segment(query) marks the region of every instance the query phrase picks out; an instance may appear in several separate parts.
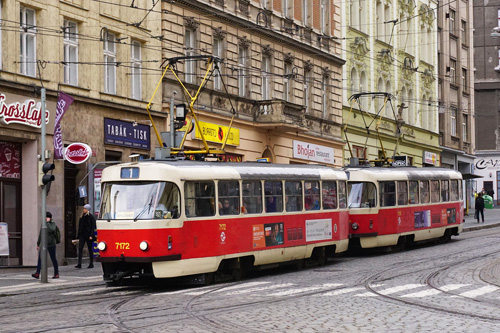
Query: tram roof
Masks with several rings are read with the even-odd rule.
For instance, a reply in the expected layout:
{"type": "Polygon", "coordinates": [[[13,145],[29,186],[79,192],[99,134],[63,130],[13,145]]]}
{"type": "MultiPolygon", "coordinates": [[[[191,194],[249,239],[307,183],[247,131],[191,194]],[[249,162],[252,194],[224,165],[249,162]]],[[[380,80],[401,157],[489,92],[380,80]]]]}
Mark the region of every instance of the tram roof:
{"type": "Polygon", "coordinates": [[[353,175],[354,173],[358,173],[366,175],[372,175],[378,179],[376,180],[395,180],[399,179],[418,180],[427,180],[450,179],[462,179],[461,173],[455,170],[444,168],[433,168],[405,167],[346,167],[345,170],[348,174],[353,175]]]}
{"type": "MultiPolygon", "coordinates": [[[[156,167],[160,170],[169,170],[176,173],[177,176],[184,180],[215,179],[283,179],[302,179],[306,180],[335,179],[347,180],[347,176],[343,170],[337,169],[322,165],[306,164],[302,165],[296,164],[281,164],[254,162],[216,162],[181,160],[161,161],[149,160],[127,163],[110,166],[103,171],[110,176],[112,170],[118,170],[124,167],[136,167],[152,169],[156,167]]],[[[116,176],[120,173],[112,173],[116,176]]]]}

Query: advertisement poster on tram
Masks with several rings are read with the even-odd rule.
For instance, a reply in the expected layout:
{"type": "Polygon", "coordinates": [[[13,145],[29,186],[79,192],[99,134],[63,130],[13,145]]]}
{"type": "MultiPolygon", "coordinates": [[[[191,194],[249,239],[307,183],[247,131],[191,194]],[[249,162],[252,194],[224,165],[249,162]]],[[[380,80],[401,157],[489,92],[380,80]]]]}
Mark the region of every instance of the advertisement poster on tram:
{"type": "Polygon", "coordinates": [[[280,245],[284,244],[284,224],[281,222],[277,223],[263,224],[253,225],[253,248],[261,248],[271,246],[280,245]]]}
{"type": "Polygon", "coordinates": [[[430,227],[431,225],[431,214],[430,210],[425,210],[427,211],[419,211],[414,213],[414,226],[415,228],[419,228],[430,227]]]}

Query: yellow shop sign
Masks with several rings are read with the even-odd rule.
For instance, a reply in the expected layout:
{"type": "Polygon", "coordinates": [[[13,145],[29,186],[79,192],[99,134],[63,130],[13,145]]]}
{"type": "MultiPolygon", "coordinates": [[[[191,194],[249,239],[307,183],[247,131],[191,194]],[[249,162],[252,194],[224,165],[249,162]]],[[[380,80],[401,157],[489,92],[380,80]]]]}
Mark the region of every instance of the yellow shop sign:
{"type": "MultiPolygon", "coordinates": [[[[223,143],[225,139],[228,132],[229,127],[205,122],[199,122],[200,128],[206,141],[219,143],[223,143]]],[[[227,142],[228,146],[229,145],[239,146],[240,142],[240,136],[239,129],[231,128],[227,142]]],[[[199,130],[195,125],[195,138],[201,140],[201,136],[199,130]]]]}

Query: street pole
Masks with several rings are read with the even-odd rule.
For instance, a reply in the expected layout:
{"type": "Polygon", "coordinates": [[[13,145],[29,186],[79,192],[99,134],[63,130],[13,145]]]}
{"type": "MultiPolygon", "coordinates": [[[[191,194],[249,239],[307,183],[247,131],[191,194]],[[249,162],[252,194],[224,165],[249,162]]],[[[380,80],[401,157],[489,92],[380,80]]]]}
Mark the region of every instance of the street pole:
{"type": "Polygon", "coordinates": [[[175,146],[175,138],[174,119],[174,98],[177,93],[175,90],[173,92],[172,90],[172,95],[170,103],[170,149],[174,148],[175,146]]]}
{"type": "MultiPolygon", "coordinates": [[[[41,212],[42,223],[41,232],[40,254],[41,262],[41,283],[48,283],[47,268],[47,234],[46,211],[46,186],[42,185],[41,212]]],[[[46,90],[42,86],[41,91],[41,134],[41,158],[42,166],[46,161],[45,157],[46,143],[45,144],[46,137],[46,90]]]]}

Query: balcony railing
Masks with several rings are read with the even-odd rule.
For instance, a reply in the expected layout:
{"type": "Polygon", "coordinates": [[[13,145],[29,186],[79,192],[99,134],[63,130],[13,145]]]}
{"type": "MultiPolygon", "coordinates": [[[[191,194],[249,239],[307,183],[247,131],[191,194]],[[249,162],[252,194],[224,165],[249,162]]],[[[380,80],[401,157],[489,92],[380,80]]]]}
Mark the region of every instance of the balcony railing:
{"type": "Polygon", "coordinates": [[[256,101],[253,114],[254,114],[254,121],[261,127],[269,126],[274,128],[278,126],[285,130],[306,130],[305,121],[305,106],[281,100],[274,99],[272,100],[256,101]]]}

